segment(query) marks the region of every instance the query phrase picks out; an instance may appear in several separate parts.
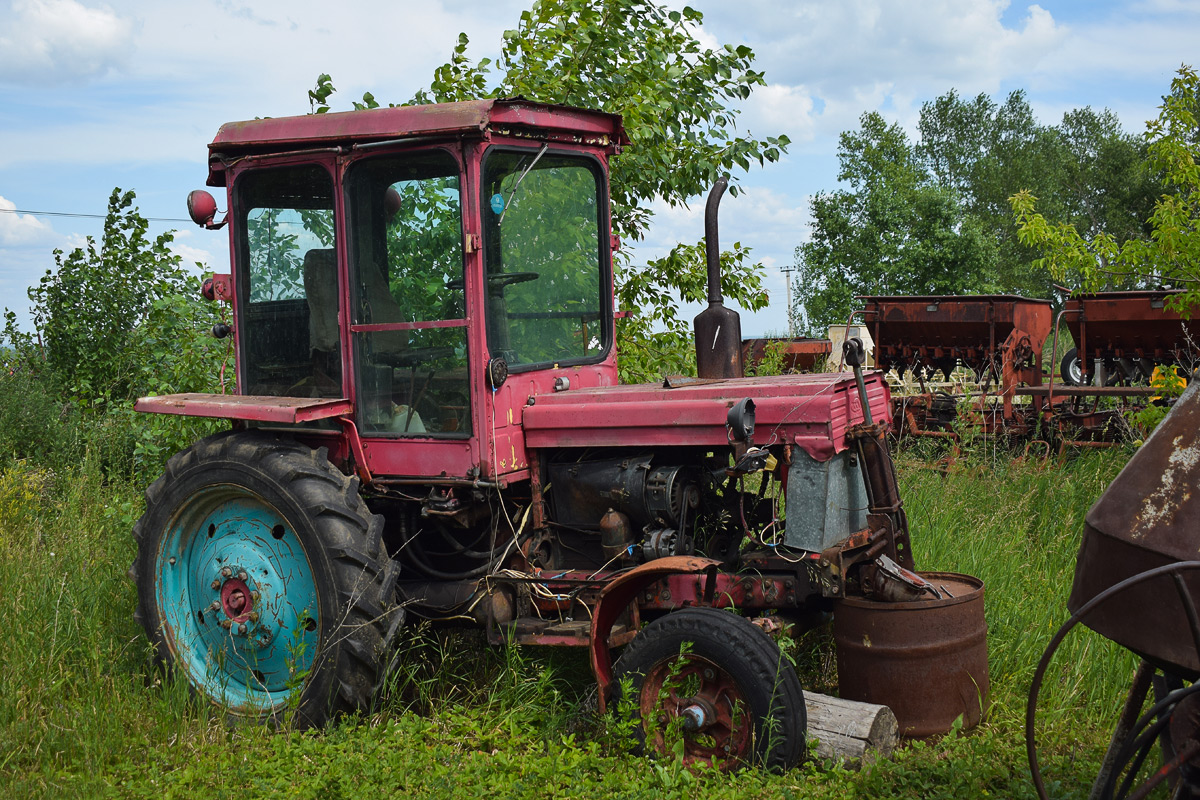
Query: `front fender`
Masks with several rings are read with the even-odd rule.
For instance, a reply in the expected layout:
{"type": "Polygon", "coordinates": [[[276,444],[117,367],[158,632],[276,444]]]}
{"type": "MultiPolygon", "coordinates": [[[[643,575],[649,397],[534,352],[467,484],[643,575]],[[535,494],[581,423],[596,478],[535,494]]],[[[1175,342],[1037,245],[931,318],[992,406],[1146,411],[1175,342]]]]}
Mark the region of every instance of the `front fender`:
{"type": "Polygon", "coordinates": [[[704,596],[709,599],[715,587],[715,576],[722,562],[712,559],[693,556],[673,556],[654,560],[637,567],[614,580],[601,591],[592,619],[590,642],[592,668],[597,681],[599,710],[604,713],[607,696],[613,681],[612,658],[608,645],[609,636],[616,620],[643,589],[668,575],[681,574],[709,573],[704,596]]]}

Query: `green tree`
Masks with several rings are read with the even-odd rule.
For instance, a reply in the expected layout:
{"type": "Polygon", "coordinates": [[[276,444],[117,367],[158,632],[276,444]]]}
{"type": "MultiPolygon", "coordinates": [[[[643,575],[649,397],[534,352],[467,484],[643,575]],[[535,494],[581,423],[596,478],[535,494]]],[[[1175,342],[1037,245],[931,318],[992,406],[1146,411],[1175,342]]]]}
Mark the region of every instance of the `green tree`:
{"type": "Polygon", "coordinates": [[[1156,200],[1146,222],[1150,229],[1149,238],[1136,237],[1123,240],[1109,230],[1084,229],[1068,220],[1052,223],[1039,209],[1039,197],[1028,189],[1016,193],[1009,199],[1021,242],[1043,254],[1033,263],[1059,279],[1067,275],[1079,275],[1083,290],[1094,291],[1137,282],[1154,285],[1170,284],[1185,290],[1171,302],[1184,314],[1200,302],[1200,124],[1196,118],[1200,103],[1200,79],[1193,68],[1183,65],[1172,82],[1170,94],[1164,98],[1158,118],[1147,123],[1145,170],[1160,174],[1166,189],[1156,200]]]}
{"type": "Polygon", "coordinates": [[[813,238],[796,249],[797,272],[795,302],[808,332],[814,334],[835,323],[845,320],[856,305],[855,294],[939,294],[981,288],[995,248],[972,219],[965,217],[953,189],[933,182],[903,130],[874,111],[862,116],[860,130],[841,135],[839,150],[839,180],[848,183],[849,189],[817,194],[812,203],[813,238]]]}
{"type": "MultiPolygon", "coordinates": [[[[461,33],[450,61],[436,69],[428,89],[417,92],[412,103],[445,102],[483,97],[522,96],[534,101],[581,106],[621,114],[631,145],[611,161],[611,193],[614,232],[627,241],[643,240],[652,218],[651,203],[658,198],[676,207],[707,191],[718,176],[779,159],[789,143],[786,136],[759,138],[737,133],[737,104],[764,82],[762,73],[752,70],[754,51],[744,45],[707,48],[695,37],[704,17],[694,9],[669,10],[653,0],[540,0],[521,15],[516,28],[505,32],[499,61],[470,61],[467,36],[461,33]]],[[[679,297],[691,300],[690,288],[706,273],[702,247],[682,243],[664,258],[635,266],[620,252],[616,260],[618,303],[631,314],[617,329],[624,360],[623,379],[632,380],[688,368],[687,357],[677,358],[689,324],[674,313],[679,297]]],[[[728,298],[748,309],[762,309],[767,299],[762,287],[762,270],[739,245],[726,265],[728,298]]],[[[327,110],[332,86],[328,75],[322,75],[308,97],[316,114],[327,110]]],[[[379,105],[369,93],[355,108],[379,105]]]]}
{"type": "MultiPolygon", "coordinates": [[[[984,94],[966,100],[953,90],[921,106],[916,143],[877,114],[863,115],[861,130],[843,134],[839,156],[843,164],[839,179],[850,184],[847,190],[819,194],[813,204],[813,239],[797,249],[797,300],[814,332],[850,313],[856,294],[897,293],[915,294],[1010,293],[1033,297],[1055,297],[1051,276],[1032,265],[1038,252],[1016,235],[1007,198],[1024,188],[1041,198],[1047,214],[1067,221],[1090,237],[1102,232],[1120,242],[1149,236],[1143,221],[1161,187],[1155,172],[1144,165],[1145,142],[1124,132],[1113,112],[1082,108],[1067,113],[1057,127],[1039,124],[1023,91],[1014,91],[1000,104],[984,94]]],[[[1058,280],[1076,283],[1079,277],[1064,273],[1058,280]]]]}
{"type": "Polygon", "coordinates": [[[1052,296],[1052,288],[1045,272],[1030,266],[1036,254],[1014,234],[1008,197],[1025,188],[1042,198],[1047,211],[1092,234],[1105,230],[1120,241],[1147,235],[1142,221],[1160,187],[1154,175],[1142,167],[1146,147],[1140,138],[1124,132],[1116,115],[1106,109],[1098,112],[1089,107],[1068,111],[1057,126],[1039,124],[1023,91],[1013,91],[1001,105],[982,94],[966,101],[952,91],[921,107],[919,153],[935,181],[956,191],[963,209],[996,244],[995,260],[989,271],[994,289],[1029,296],[1052,296]]]}
{"type": "Polygon", "coordinates": [[[102,407],[170,386],[183,391],[208,388],[215,379],[214,359],[199,354],[213,345],[205,333],[215,320],[210,306],[200,304],[196,279],[189,276],[169,247],[174,235],[169,231],[151,239],[147,222],[133,205],[134,192],[113,189],[99,243],[89,236],[84,246],[67,253],[54,250],[55,269],[47,271],[37,286],[29,290],[36,336],[18,330],[13,312],[7,310],[4,337],[15,349],[24,366],[81,406],[102,407]]]}

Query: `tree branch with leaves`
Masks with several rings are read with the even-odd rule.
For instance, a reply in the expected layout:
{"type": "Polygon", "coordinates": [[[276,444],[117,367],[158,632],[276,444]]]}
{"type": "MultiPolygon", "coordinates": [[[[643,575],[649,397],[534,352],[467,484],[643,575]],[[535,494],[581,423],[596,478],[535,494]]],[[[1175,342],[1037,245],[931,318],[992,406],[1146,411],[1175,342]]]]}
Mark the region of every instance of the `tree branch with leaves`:
{"type": "Polygon", "coordinates": [[[1020,240],[1044,254],[1033,263],[1058,278],[1072,272],[1080,275],[1083,291],[1097,291],[1111,287],[1114,281],[1126,284],[1131,281],[1152,285],[1170,285],[1183,291],[1169,300],[1174,308],[1187,316],[1200,302],[1200,125],[1197,118],[1200,107],[1200,77],[1193,68],[1184,65],[1172,81],[1170,94],[1164,98],[1157,118],[1146,123],[1147,167],[1161,174],[1166,190],[1157,200],[1147,221],[1150,231],[1149,239],[1135,238],[1119,242],[1104,230],[1085,237],[1075,226],[1065,222],[1052,222],[1038,211],[1038,199],[1029,189],[1016,193],[1009,199],[1020,240]]]}
{"type": "MultiPolygon", "coordinates": [[[[658,199],[676,208],[705,193],[720,175],[737,173],[781,159],[790,141],[784,135],[761,138],[737,132],[738,104],[750,96],[754,88],[766,84],[762,73],[753,70],[754,51],[744,45],[707,48],[696,38],[704,17],[690,6],[673,11],[652,0],[539,0],[521,14],[516,28],[505,32],[499,59],[474,62],[467,56],[468,38],[460,34],[450,61],[435,70],[429,88],[417,92],[410,103],[448,102],[489,97],[523,97],[533,101],[593,108],[622,115],[631,144],[610,162],[613,231],[628,242],[644,240],[653,216],[651,204],[658,199]]],[[[633,315],[617,328],[625,380],[649,379],[664,371],[691,371],[690,361],[658,354],[677,353],[689,327],[675,312],[679,299],[692,300],[691,286],[706,273],[702,248],[694,243],[678,244],[667,257],[638,266],[618,252],[615,265],[620,307],[633,315]]],[[[729,254],[727,298],[754,311],[766,306],[762,267],[747,258],[748,251],[739,245],[729,254]]],[[[327,110],[332,84],[324,74],[309,97],[315,114],[327,110]]],[[[354,108],[371,108],[379,104],[366,94],[354,108]]]]}

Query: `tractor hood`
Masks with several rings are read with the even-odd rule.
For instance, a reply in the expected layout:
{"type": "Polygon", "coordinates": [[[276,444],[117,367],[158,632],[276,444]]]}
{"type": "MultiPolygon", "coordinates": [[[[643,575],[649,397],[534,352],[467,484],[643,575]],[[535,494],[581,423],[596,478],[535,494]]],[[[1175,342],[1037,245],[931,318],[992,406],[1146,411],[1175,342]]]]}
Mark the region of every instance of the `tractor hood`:
{"type": "MultiPolygon", "coordinates": [[[[645,384],[572,390],[533,397],[523,413],[526,448],[727,445],[726,418],[730,408],[745,397],[754,400],[757,419],[753,440],[756,445],[790,444],[800,446],[815,460],[824,461],[846,448],[846,429],[865,421],[853,376],[846,374],[813,374],[720,380],[670,378],[661,385],[645,384]]],[[[889,390],[880,372],[871,372],[864,376],[873,419],[881,421],[890,419],[889,390]]]]}

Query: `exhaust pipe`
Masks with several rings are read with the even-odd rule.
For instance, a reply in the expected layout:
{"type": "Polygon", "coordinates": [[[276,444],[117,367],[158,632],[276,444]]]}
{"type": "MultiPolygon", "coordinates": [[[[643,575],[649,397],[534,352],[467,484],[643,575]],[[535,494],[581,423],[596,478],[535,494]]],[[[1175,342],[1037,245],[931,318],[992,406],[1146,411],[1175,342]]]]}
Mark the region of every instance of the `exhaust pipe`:
{"type": "Polygon", "coordinates": [[[702,379],[720,379],[744,377],[741,347],[740,317],[737,312],[724,306],[720,280],[721,276],[717,213],[720,200],[728,185],[728,177],[721,177],[712,188],[707,199],[705,215],[705,244],[708,280],[708,307],[694,319],[698,377],[702,379]]]}

